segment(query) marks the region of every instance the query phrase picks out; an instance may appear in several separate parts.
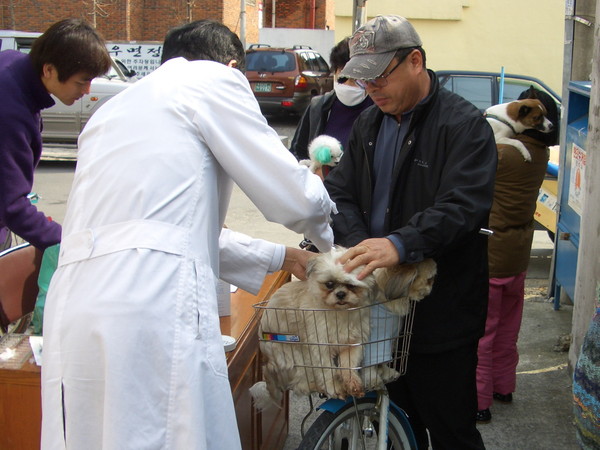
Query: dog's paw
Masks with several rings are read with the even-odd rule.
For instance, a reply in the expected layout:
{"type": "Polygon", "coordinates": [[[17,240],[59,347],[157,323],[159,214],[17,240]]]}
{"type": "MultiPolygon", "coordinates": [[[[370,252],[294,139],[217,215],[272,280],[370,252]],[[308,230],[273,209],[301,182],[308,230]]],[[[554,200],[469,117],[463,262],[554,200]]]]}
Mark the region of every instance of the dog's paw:
{"type": "Polygon", "coordinates": [[[517,149],[523,157],[526,162],[531,162],[531,156],[529,152],[523,143],[518,140],[510,138],[497,138],[497,144],[501,144],[510,145],[517,149]]]}
{"type": "Polygon", "coordinates": [[[437,270],[437,265],[434,260],[428,258],[416,264],[418,274],[411,286],[409,290],[409,298],[412,300],[420,300],[430,294],[432,289],[437,270]]]}
{"type": "Polygon", "coordinates": [[[275,406],[281,409],[281,406],[273,398],[270,393],[266,382],[261,381],[254,384],[249,390],[254,402],[254,406],[260,411],[275,406]]]}
{"type": "Polygon", "coordinates": [[[400,373],[384,364],[378,366],[378,374],[380,379],[383,384],[386,384],[395,380],[400,376],[400,373]]]}
{"type": "Polygon", "coordinates": [[[519,145],[514,145],[519,151],[523,157],[526,162],[531,162],[531,156],[529,152],[525,146],[519,141],[515,142],[519,145]]]}
{"type": "Polygon", "coordinates": [[[353,371],[344,373],[343,377],[344,389],[345,393],[352,396],[357,397],[361,397],[365,395],[364,387],[362,382],[359,376],[353,371]]]}

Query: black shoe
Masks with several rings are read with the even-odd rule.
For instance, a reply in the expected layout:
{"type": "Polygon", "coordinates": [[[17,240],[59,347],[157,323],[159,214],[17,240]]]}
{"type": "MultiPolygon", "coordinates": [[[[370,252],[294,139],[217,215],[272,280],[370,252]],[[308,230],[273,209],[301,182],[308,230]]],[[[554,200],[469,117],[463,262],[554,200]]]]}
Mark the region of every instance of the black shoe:
{"type": "Polygon", "coordinates": [[[487,409],[477,411],[476,420],[477,423],[483,424],[490,423],[492,418],[491,412],[490,412],[489,408],[487,409]]]}
{"type": "Polygon", "coordinates": [[[507,404],[512,402],[513,398],[512,397],[512,393],[505,394],[507,395],[497,393],[493,393],[493,397],[494,399],[499,401],[499,402],[507,404]]]}

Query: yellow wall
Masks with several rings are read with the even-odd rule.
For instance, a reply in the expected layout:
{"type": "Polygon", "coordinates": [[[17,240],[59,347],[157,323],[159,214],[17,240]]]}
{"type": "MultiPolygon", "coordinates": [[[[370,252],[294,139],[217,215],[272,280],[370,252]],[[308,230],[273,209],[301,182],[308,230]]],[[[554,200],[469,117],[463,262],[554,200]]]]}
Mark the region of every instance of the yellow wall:
{"type": "MultiPolygon", "coordinates": [[[[503,65],[506,72],[533,76],[539,78],[561,95],[562,88],[565,0],[366,0],[367,16],[373,17],[378,14],[397,14],[408,18],[421,36],[427,55],[427,66],[432,69],[499,71],[503,65]]],[[[336,42],[351,33],[352,19],[352,2],[337,0],[335,38],[336,42]]]]}

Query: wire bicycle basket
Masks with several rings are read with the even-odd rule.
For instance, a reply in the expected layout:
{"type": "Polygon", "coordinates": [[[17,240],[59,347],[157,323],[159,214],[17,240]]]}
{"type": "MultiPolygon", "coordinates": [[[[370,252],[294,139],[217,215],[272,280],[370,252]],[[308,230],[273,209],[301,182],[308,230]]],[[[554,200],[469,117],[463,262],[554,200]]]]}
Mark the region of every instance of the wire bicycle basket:
{"type": "Polygon", "coordinates": [[[260,315],[259,338],[261,351],[268,365],[276,365],[277,380],[287,379],[285,386],[278,386],[283,390],[290,389],[299,394],[317,393],[342,398],[349,394],[340,389],[340,384],[355,374],[359,376],[364,391],[376,389],[405,374],[414,318],[414,301],[402,299],[340,310],[325,309],[309,309],[269,306],[268,301],[260,302],[253,306],[260,315]],[[393,313],[393,302],[408,301],[408,313],[403,316],[393,313]]]}

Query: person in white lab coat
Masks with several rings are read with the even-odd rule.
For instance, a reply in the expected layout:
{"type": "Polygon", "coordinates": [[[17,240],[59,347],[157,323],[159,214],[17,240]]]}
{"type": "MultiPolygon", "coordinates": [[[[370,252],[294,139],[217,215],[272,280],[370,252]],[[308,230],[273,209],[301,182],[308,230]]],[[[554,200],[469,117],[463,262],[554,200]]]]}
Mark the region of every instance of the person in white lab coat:
{"type": "Polygon", "coordinates": [[[284,267],[302,278],[308,252],[254,239],[222,227],[234,181],[268,218],[310,238],[322,252],[331,249],[333,237],[328,221],[333,206],[319,178],[299,165],[266,122],[242,72],[245,58],[243,46],[235,34],[220,23],[203,20],[172,29],[164,41],[163,65],[106,103],[90,120],[79,138],[78,162],[66,212],[58,267],[48,292],[44,321],[43,404],[42,449],[240,449],[240,444],[217,313],[216,284],[218,277],[252,292],[257,292],[266,274],[284,267]]]}

